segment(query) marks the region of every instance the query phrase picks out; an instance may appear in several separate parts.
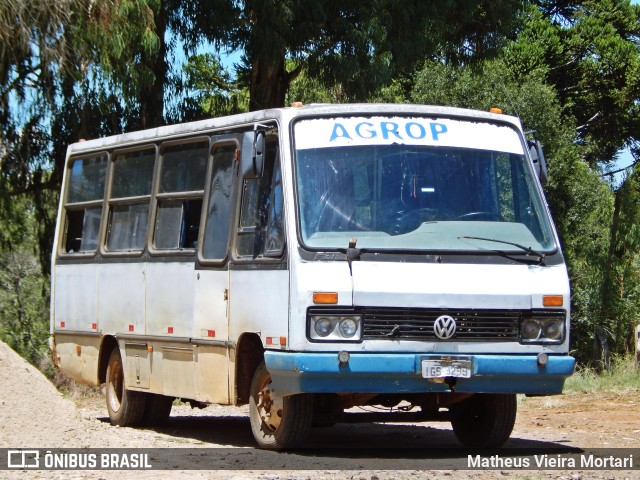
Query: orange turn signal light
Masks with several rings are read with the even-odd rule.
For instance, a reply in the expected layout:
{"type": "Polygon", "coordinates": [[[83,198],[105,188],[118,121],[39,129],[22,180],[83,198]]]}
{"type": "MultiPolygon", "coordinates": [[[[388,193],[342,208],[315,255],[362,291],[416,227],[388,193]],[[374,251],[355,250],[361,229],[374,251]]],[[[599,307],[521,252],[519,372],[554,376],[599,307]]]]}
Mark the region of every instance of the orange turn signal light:
{"type": "Polygon", "coordinates": [[[503,112],[504,111],[500,108],[496,107],[491,107],[489,111],[492,113],[498,114],[502,114],[503,112]]]}
{"type": "Polygon", "coordinates": [[[544,295],[543,298],[543,306],[548,307],[562,307],[563,305],[563,297],[560,295],[544,295]]]}
{"type": "Polygon", "coordinates": [[[338,292],[313,292],[313,300],[314,304],[338,304],[338,292]]]}

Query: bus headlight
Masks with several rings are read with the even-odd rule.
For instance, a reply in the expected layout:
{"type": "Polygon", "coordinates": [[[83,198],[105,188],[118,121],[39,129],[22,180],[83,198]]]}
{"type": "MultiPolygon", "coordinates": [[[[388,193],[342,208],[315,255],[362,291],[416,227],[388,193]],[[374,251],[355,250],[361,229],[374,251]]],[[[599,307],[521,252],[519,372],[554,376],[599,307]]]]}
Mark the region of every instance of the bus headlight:
{"type": "Polygon", "coordinates": [[[523,340],[531,341],[532,340],[536,340],[539,338],[541,331],[541,327],[538,321],[531,318],[525,320],[522,324],[521,329],[521,333],[523,340]]]}
{"type": "Polygon", "coordinates": [[[347,318],[340,321],[339,325],[339,329],[342,336],[346,338],[350,338],[354,336],[357,331],[358,327],[358,323],[352,318],[347,318]]]}
{"type": "Polygon", "coordinates": [[[320,337],[327,337],[333,330],[334,326],[329,318],[324,318],[324,317],[316,320],[313,327],[316,334],[320,337]]]}
{"type": "Polygon", "coordinates": [[[309,323],[308,328],[309,336],[310,340],[335,341],[360,341],[361,335],[361,316],[357,315],[342,315],[310,314],[308,318],[309,323]]]}
{"type": "Polygon", "coordinates": [[[523,320],[520,325],[520,343],[543,344],[558,344],[563,342],[565,337],[565,315],[535,316],[523,320]]]}
{"type": "Polygon", "coordinates": [[[543,333],[546,338],[552,340],[561,340],[564,336],[564,319],[548,319],[544,321],[543,328],[543,333]]]}

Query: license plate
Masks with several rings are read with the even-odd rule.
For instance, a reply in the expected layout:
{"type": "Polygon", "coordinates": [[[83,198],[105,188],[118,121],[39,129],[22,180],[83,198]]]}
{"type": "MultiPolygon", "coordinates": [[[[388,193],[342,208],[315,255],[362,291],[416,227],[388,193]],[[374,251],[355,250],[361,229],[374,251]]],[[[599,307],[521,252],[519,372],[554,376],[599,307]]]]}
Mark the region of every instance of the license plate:
{"type": "Polygon", "coordinates": [[[439,378],[446,377],[471,378],[471,360],[422,360],[422,378],[439,378]]]}

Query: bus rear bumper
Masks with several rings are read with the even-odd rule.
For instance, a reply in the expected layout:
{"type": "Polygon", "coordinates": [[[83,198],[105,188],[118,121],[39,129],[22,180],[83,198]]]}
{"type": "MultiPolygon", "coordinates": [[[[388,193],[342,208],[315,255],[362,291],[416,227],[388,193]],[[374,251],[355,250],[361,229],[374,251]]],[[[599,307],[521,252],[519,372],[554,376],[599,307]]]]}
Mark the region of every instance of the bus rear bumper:
{"type": "MultiPolygon", "coordinates": [[[[341,366],[337,353],[313,353],[266,351],[265,362],[272,377],[273,388],[283,396],[300,393],[422,393],[451,391],[447,384],[422,377],[422,361],[442,359],[443,355],[415,354],[411,353],[393,354],[352,353],[348,362],[341,366]]],[[[454,359],[460,357],[471,360],[471,378],[455,378],[455,391],[462,393],[512,393],[535,394],[558,394],[562,392],[565,379],[574,372],[575,358],[568,356],[549,356],[546,366],[539,366],[536,355],[484,355],[449,355],[454,359]]]]}

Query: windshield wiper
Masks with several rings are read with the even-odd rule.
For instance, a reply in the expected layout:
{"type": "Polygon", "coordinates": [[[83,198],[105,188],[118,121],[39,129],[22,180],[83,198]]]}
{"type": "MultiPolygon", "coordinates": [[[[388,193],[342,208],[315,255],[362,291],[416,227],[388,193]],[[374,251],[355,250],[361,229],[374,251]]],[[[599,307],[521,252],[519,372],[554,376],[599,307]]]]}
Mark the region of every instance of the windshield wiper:
{"type": "MultiPolygon", "coordinates": [[[[527,253],[537,257],[540,264],[544,263],[545,254],[537,251],[529,247],[527,247],[517,243],[501,240],[481,237],[469,236],[463,236],[457,238],[476,240],[499,243],[514,246],[522,250],[527,253]]],[[[505,251],[500,253],[506,253],[505,251]]]]}

